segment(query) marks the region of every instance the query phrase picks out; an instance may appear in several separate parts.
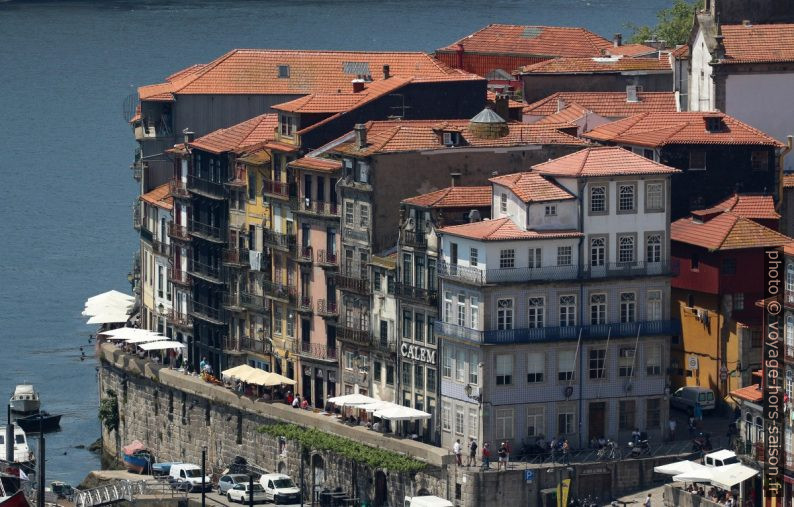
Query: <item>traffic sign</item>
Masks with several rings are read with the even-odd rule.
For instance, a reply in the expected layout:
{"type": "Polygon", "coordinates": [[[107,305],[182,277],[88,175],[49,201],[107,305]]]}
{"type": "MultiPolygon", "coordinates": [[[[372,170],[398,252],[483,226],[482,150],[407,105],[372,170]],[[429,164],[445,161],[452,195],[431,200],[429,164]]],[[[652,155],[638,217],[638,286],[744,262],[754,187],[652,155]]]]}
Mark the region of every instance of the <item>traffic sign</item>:
{"type": "Polygon", "coordinates": [[[528,469],[526,470],[525,471],[525,480],[527,483],[531,483],[534,479],[534,470],[528,469]]]}

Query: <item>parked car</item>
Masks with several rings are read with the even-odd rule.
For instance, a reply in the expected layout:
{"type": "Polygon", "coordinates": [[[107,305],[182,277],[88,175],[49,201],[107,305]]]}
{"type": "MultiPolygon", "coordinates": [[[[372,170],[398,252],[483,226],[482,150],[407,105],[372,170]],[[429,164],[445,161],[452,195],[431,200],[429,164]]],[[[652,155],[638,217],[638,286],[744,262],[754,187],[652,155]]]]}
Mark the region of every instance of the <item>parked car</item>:
{"type": "MultiPolygon", "coordinates": [[[[201,491],[202,487],[202,479],[201,468],[196,465],[183,463],[171,465],[169,478],[173,488],[190,492],[195,491],[201,491]]],[[[212,486],[212,482],[210,476],[204,476],[204,486],[205,490],[211,490],[212,486]]]]}
{"type": "MultiPolygon", "coordinates": [[[[227,499],[231,502],[246,503],[250,501],[251,495],[251,491],[249,488],[249,484],[245,483],[238,483],[227,491],[227,499]]],[[[253,486],[253,502],[266,502],[266,496],[265,491],[261,484],[255,483],[253,486]]]]}
{"type": "Polygon", "coordinates": [[[688,386],[680,388],[673,393],[670,403],[672,408],[678,408],[692,414],[696,403],[699,403],[701,408],[704,412],[709,410],[713,410],[716,406],[714,392],[708,388],[696,386],[688,386]]]}
{"type": "Polygon", "coordinates": [[[247,484],[249,481],[249,477],[244,474],[229,474],[221,477],[218,482],[217,488],[220,495],[224,495],[233,487],[238,484],[247,484]]]}
{"type": "Polygon", "coordinates": [[[260,477],[260,483],[264,489],[267,501],[272,501],[277,504],[287,504],[300,503],[301,499],[301,493],[289,476],[282,474],[265,474],[260,477]]]}
{"type": "Polygon", "coordinates": [[[454,505],[447,500],[436,496],[417,496],[413,497],[405,497],[404,502],[404,507],[451,507],[454,505]]]}

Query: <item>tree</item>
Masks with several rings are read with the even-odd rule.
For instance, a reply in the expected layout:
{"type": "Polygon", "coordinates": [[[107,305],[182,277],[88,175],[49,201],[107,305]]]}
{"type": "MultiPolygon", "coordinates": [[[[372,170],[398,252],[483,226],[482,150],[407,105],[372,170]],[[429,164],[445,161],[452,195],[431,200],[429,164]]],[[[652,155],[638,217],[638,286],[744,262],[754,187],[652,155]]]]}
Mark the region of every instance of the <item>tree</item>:
{"type": "Polygon", "coordinates": [[[670,47],[687,43],[693,26],[694,16],[700,5],[700,1],[675,0],[670,8],[660,10],[657,14],[658,23],[655,27],[635,25],[631,23],[625,25],[633,31],[631,41],[635,43],[642,43],[647,40],[655,39],[664,41],[670,47]]]}

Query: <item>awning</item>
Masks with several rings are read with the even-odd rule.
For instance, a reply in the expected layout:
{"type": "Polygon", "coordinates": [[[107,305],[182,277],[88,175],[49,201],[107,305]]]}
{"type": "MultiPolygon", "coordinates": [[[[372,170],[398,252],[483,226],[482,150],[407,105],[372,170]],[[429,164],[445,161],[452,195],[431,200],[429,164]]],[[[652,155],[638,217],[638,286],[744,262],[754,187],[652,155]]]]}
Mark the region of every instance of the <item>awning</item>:
{"type": "Polygon", "coordinates": [[[143,343],[139,344],[138,347],[145,351],[158,350],[177,349],[188,348],[185,344],[172,340],[161,340],[163,341],[158,341],[143,343]]]}
{"type": "Polygon", "coordinates": [[[107,324],[119,324],[127,322],[130,316],[127,309],[122,311],[113,310],[104,312],[106,311],[99,312],[95,315],[90,317],[86,324],[96,325],[107,324]]]}
{"type": "Polygon", "coordinates": [[[759,474],[759,471],[739,463],[713,468],[711,483],[715,486],[726,490],[730,490],[734,486],[759,474]]]}
{"type": "Polygon", "coordinates": [[[120,322],[126,322],[126,317],[122,320],[109,320],[112,319],[118,319],[125,315],[128,315],[130,310],[134,304],[135,297],[113,290],[107,292],[88,298],[85,302],[85,307],[82,313],[83,316],[93,317],[87,323],[94,324],[120,322]]]}
{"type": "Polygon", "coordinates": [[[412,420],[427,419],[431,418],[431,414],[413,408],[401,406],[396,406],[396,407],[378,410],[373,413],[374,416],[390,420],[412,420]]]}
{"type": "Polygon", "coordinates": [[[162,335],[153,333],[149,335],[142,335],[132,338],[126,340],[126,343],[134,343],[132,344],[142,343],[162,341],[167,341],[168,339],[167,337],[162,335]]]}
{"type": "Polygon", "coordinates": [[[223,371],[221,373],[223,377],[238,378],[242,375],[247,374],[252,372],[250,371],[256,369],[246,364],[242,364],[223,371]]]}
{"type": "Polygon", "coordinates": [[[710,473],[711,468],[704,467],[698,470],[694,470],[673,476],[673,480],[679,482],[687,482],[706,483],[710,483],[712,475],[711,471],[710,473]]]}
{"type": "Polygon", "coordinates": [[[654,467],[654,472],[669,475],[676,475],[699,471],[701,469],[706,468],[705,466],[692,461],[685,460],[654,467]]]}
{"type": "Polygon", "coordinates": [[[271,385],[295,385],[297,381],[284,376],[273,372],[269,372],[270,378],[272,382],[276,382],[271,385]]]}
{"type": "Polygon", "coordinates": [[[355,405],[362,405],[379,401],[375,399],[365,395],[359,394],[350,394],[327,399],[330,402],[339,407],[355,405]]]}
{"type": "Polygon", "coordinates": [[[98,333],[99,335],[118,340],[129,340],[142,337],[146,337],[154,335],[157,336],[162,336],[149,330],[129,327],[122,327],[98,333]]]}
{"type": "Polygon", "coordinates": [[[366,410],[367,412],[371,412],[388,409],[401,406],[394,403],[386,401],[376,401],[372,403],[358,404],[352,404],[353,407],[360,409],[366,410]]]}

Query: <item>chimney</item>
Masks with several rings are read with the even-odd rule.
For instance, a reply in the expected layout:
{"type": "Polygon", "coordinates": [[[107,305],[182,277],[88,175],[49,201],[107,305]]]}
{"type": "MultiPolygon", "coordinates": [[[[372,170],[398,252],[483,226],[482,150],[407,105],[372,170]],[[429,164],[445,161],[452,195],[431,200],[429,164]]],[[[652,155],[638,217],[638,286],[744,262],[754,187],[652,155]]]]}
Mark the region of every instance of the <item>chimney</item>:
{"type": "Polygon", "coordinates": [[[459,43],[456,48],[456,68],[461,69],[463,69],[464,52],[464,48],[463,44],[459,43]]]}
{"type": "Polygon", "coordinates": [[[562,97],[558,97],[557,102],[557,112],[558,112],[562,111],[565,107],[565,103],[562,97]]]}
{"type": "Polygon", "coordinates": [[[509,120],[509,99],[507,95],[502,93],[497,93],[495,99],[495,113],[505,120],[509,120]]]}
{"type": "Polygon", "coordinates": [[[187,144],[193,141],[194,139],[195,134],[187,128],[186,127],[183,131],[184,139],[184,143],[187,144]]]}
{"type": "Polygon", "coordinates": [[[451,174],[450,172],[451,182],[451,187],[454,187],[459,186],[460,183],[461,173],[457,172],[452,172],[451,174]]]}
{"type": "Polygon", "coordinates": [[[622,35],[621,33],[617,33],[613,35],[613,45],[614,47],[618,47],[622,46],[622,35]]]}
{"type": "Polygon", "coordinates": [[[353,93],[358,93],[364,90],[364,88],[365,80],[359,77],[359,78],[352,80],[352,87],[353,93]]]}
{"type": "Polygon", "coordinates": [[[626,101],[629,103],[634,103],[639,102],[638,96],[637,91],[638,93],[637,85],[626,85],[626,101]]]}
{"type": "Polygon", "coordinates": [[[367,145],[367,129],[365,124],[356,124],[354,127],[356,149],[364,149],[367,145]]]}
{"type": "Polygon", "coordinates": [[[714,57],[717,59],[721,59],[725,57],[724,37],[722,34],[714,35],[715,44],[716,42],[716,47],[714,53],[714,57]]]}
{"type": "Polygon", "coordinates": [[[742,20],[742,25],[746,27],[751,27],[752,25],[751,21],[747,19],[743,19],[745,20],[742,20]]]}
{"type": "Polygon", "coordinates": [[[388,65],[383,65],[382,70],[383,68],[383,79],[388,79],[391,77],[390,74],[390,66],[388,65]]]}
{"type": "Polygon", "coordinates": [[[468,219],[469,223],[473,223],[482,221],[481,215],[478,209],[471,209],[468,214],[468,219]]]}

